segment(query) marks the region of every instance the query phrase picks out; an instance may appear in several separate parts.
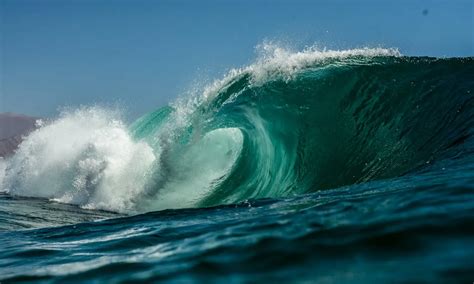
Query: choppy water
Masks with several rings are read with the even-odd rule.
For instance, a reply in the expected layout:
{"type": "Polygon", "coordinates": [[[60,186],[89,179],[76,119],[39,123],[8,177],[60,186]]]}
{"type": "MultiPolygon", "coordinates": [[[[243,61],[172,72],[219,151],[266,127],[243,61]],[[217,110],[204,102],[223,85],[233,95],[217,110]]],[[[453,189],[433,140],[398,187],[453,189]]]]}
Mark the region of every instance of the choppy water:
{"type": "Polygon", "coordinates": [[[251,66],[230,71],[225,77],[127,125],[123,123],[118,112],[95,107],[66,111],[28,136],[13,157],[0,162],[0,183],[4,193],[0,197],[0,281],[141,281],[250,282],[278,281],[293,282],[469,282],[474,281],[474,141],[474,58],[441,59],[401,56],[396,50],[372,49],[321,52],[313,50],[292,52],[273,46],[265,46],[266,52],[251,66]]]}

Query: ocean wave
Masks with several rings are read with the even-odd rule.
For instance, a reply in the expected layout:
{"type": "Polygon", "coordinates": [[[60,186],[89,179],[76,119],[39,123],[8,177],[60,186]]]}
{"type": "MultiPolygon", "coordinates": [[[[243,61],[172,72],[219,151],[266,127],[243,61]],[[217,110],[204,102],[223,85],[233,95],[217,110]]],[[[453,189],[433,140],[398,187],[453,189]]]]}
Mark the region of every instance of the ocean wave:
{"type": "Polygon", "coordinates": [[[180,98],[170,105],[145,115],[127,127],[116,112],[93,107],[63,113],[58,119],[49,122],[26,138],[13,158],[7,161],[3,189],[13,195],[43,197],[88,208],[125,212],[144,212],[171,208],[198,207],[234,203],[249,199],[267,197],[280,198],[380,179],[386,179],[421,171],[441,160],[464,155],[472,150],[474,67],[474,59],[439,59],[402,56],[396,49],[368,48],[342,51],[318,50],[311,48],[298,52],[293,52],[274,45],[262,45],[260,57],[250,66],[232,70],[226,75],[193,95],[180,98]]]}

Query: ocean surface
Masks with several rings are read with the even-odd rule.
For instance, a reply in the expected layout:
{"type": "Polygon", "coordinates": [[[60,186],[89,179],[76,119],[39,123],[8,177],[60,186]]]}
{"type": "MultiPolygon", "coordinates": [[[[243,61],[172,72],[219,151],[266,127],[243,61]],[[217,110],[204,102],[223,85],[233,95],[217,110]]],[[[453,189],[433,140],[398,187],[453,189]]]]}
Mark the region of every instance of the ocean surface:
{"type": "Polygon", "coordinates": [[[81,282],[123,282],[290,283],[473,283],[474,273],[474,58],[436,58],[403,56],[397,50],[377,48],[336,51],[309,49],[297,52],[266,44],[261,55],[250,65],[230,71],[221,79],[196,85],[169,105],[144,115],[132,123],[125,123],[120,110],[93,106],[65,110],[56,118],[38,122],[39,128],[26,137],[13,156],[0,161],[0,282],[39,282],[58,283],[81,282]]]}

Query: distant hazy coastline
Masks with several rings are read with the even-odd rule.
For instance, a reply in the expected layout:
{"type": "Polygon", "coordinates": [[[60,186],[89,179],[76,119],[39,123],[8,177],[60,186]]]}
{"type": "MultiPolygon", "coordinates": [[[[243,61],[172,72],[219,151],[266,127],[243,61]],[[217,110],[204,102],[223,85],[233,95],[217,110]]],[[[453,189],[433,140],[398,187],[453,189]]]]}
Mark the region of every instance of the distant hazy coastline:
{"type": "Polygon", "coordinates": [[[22,137],[32,131],[35,127],[35,123],[40,118],[32,117],[20,114],[10,113],[0,113],[0,157],[5,157],[9,156],[14,153],[18,146],[22,142],[22,137]]]}

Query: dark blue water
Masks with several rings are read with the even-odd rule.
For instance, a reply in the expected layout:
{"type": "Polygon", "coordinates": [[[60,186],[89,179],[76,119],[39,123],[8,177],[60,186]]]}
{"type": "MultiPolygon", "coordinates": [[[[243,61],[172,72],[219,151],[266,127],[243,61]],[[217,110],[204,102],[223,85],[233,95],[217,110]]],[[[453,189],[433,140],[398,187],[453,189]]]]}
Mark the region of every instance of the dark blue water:
{"type": "Polygon", "coordinates": [[[50,281],[61,283],[72,281],[156,281],[160,280],[206,282],[210,281],[253,282],[279,281],[290,282],[318,281],[330,283],[351,282],[361,283],[374,282],[432,282],[470,283],[474,269],[474,163],[470,159],[436,164],[423,172],[397,179],[380,181],[320,192],[289,199],[264,199],[211,208],[168,210],[129,217],[114,216],[109,213],[85,210],[39,200],[12,199],[2,195],[1,223],[26,218],[32,223],[10,223],[0,234],[0,274],[3,282],[26,281],[50,281]],[[31,210],[10,213],[12,207],[3,205],[12,202],[20,203],[31,210]],[[41,216],[41,210],[55,210],[61,218],[53,220],[41,216]],[[33,228],[44,223],[56,226],[45,228],[33,228]],[[91,221],[91,219],[112,218],[104,221],[91,221]]]}

